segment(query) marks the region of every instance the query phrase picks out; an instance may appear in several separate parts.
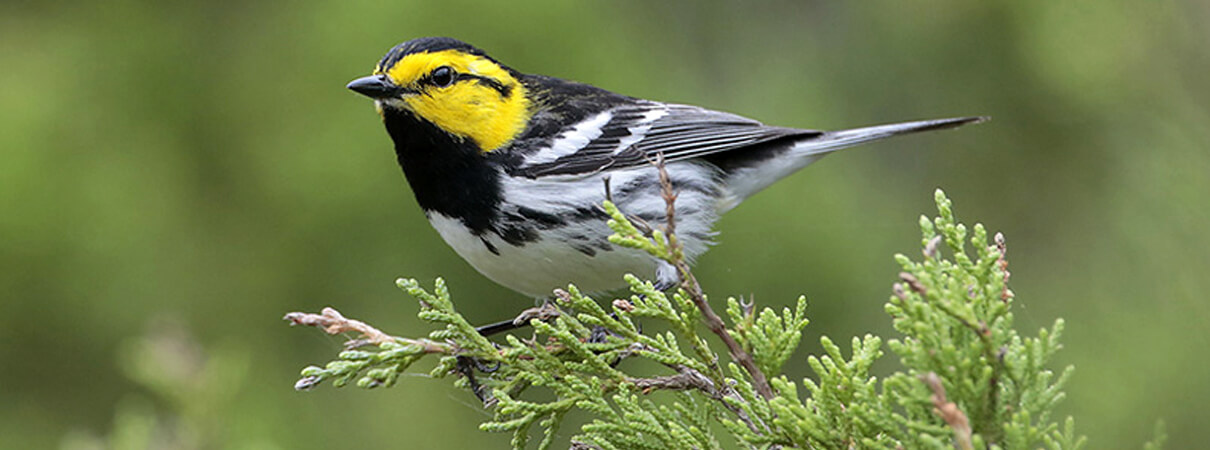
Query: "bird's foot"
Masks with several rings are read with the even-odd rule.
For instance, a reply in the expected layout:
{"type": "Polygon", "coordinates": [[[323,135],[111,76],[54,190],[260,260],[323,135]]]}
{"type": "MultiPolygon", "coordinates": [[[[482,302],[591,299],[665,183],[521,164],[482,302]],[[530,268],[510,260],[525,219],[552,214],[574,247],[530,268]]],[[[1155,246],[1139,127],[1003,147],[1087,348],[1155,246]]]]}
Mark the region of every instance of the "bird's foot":
{"type": "Polygon", "coordinates": [[[523,310],[517,317],[513,319],[513,323],[518,327],[524,326],[534,319],[546,321],[556,318],[562,314],[553,301],[544,301],[541,305],[523,310]]]}

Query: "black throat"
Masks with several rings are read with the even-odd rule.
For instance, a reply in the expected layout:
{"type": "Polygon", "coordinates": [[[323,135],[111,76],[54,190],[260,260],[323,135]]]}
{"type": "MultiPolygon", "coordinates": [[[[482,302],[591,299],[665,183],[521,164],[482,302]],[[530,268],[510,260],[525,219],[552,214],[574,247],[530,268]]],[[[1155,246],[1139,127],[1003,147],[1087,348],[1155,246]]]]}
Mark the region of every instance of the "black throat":
{"type": "Polygon", "coordinates": [[[428,214],[436,212],[460,220],[477,235],[491,229],[492,220],[497,213],[501,197],[500,172],[493,167],[474,142],[468,139],[459,139],[406,111],[384,108],[383,115],[385,126],[394,143],[398,160],[419,204],[428,214]]]}

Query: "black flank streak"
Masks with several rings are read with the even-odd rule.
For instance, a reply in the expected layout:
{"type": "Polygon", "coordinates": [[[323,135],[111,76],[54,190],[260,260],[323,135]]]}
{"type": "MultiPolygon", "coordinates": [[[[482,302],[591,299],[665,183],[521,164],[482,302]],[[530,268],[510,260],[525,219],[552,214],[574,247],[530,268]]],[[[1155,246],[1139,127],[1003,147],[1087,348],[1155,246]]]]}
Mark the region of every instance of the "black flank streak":
{"type": "Polygon", "coordinates": [[[494,231],[504,240],[511,245],[518,247],[523,246],[527,243],[537,240],[539,237],[538,233],[533,229],[514,225],[505,225],[494,231]]]}
{"type": "Polygon", "coordinates": [[[641,178],[635,178],[612,192],[613,197],[618,199],[630,197],[644,189],[650,189],[653,187],[648,183],[648,180],[641,178]]]}
{"type": "Polygon", "coordinates": [[[649,225],[662,224],[666,218],[662,212],[643,212],[632,215],[635,217],[649,225]]]}
{"type": "MultiPolygon", "coordinates": [[[[602,208],[595,205],[591,207],[581,207],[574,210],[571,215],[577,221],[587,221],[592,220],[599,221],[603,221],[609,217],[602,208]]],[[[587,239],[587,237],[580,236],[581,239],[587,239]]]]}
{"type": "Polygon", "coordinates": [[[498,256],[500,255],[499,250],[485,238],[480,237],[481,241],[490,252],[498,256]]]}
{"type": "Polygon", "coordinates": [[[588,245],[580,243],[576,243],[571,246],[576,250],[588,256],[595,256],[596,252],[594,248],[588,245]]]}
{"type": "Polygon", "coordinates": [[[598,250],[603,251],[612,251],[613,247],[607,240],[601,239],[591,239],[583,235],[569,236],[572,240],[570,244],[576,250],[588,256],[595,256],[598,250]]]}
{"type": "Polygon", "coordinates": [[[518,214],[529,221],[537,223],[540,228],[545,229],[555,228],[564,225],[566,222],[556,215],[522,206],[518,208],[518,214]]]}

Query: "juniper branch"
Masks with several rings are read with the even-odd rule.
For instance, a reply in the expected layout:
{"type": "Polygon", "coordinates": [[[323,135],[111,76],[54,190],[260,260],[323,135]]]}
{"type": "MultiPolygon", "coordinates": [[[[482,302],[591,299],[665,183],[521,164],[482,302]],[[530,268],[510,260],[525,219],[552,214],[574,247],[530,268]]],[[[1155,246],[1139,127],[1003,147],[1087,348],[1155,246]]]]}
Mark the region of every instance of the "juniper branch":
{"type": "Polygon", "coordinates": [[[327,308],[320,314],[291,313],[290,323],[314,326],[333,334],[355,333],[338,359],[323,367],[307,367],[297,387],[304,389],[330,379],[336,387],[355,379],[360,387],[389,386],[404,369],[426,354],[440,357],[434,377],[459,374],[454,384],[491,393],[494,417],[480,426],[482,430],[513,433],[512,446],[525,447],[535,426],[543,431],[539,449],[552,448],[564,416],[575,408],[593,416],[571,439],[573,448],[721,448],[714,435],[718,423],[739,445],[751,448],[1029,448],[1076,449],[1085,443],[1071,420],[1055,421],[1050,417],[1072,368],[1053,373],[1046,366],[1059,347],[1062,319],[1033,337],[1020,337],[1013,328],[1004,237],[990,238],[982,225],[975,225],[969,240],[976,250],[966,253],[967,227],[954,220],[949,201],[939,190],[936,196],[940,218],[921,220],[923,262],[896,255],[903,268],[886,308],[901,338],[885,341],[904,368],[879,381],[869,370],[882,353],[883,340],[873,335],[853,339],[849,358],[830,338],[818,337],[826,353],[807,358],[814,376],[795,383],[779,372],[801,340],[807,302],[801,297],[796,308],[755,310],[751,303],[728,299],[729,328],[711,307],[688,265],[676,235],[675,192],[661,160],[657,161],[668,224],[658,228],[632,221],[608,201],[602,205],[610,217],[611,243],[644,251],[677,269],[678,291],[668,294],[633,276],[626,276],[633,296],[601,304],[572,287],[556,291],[553,310],[524,315],[536,333],[528,340],[505,334],[503,344],[486,340],[456,311],[440,278],[431,293],[412,280],[399,280],[398,285],[421,302],[420,318],[441,327],[420,340],[394,336],[327,308]],[[672,373],[640,376],[615,363],[624,357],[646,358],[667,368],[672,373]],[[733,362],[724,365],[696,324],[701,320],[723,342],[733,362]],[[637,327],[638,318],[665,323],[671,330],[661,333],[644,332],[637,327]],[[543,389],[546,395],[527,395],[526,389],[543,389]],[[645,397],[654,391],[668,391],[668,396],[645,397]]]}
{"type": "Polygon", "coordinates": [[[346,383],[364,372],[367,374],[357,382],[366,388],[393,384],[399,374],[422,356],[429,354],[453,355],[457,350],[455,346],[426,339],[411,339],[389,335],[361,321],[347,318],[333,308],[326,307],[319,314],[296,312],[289,313],[283,318],[293,325],[313,326],[333,335],[350,332],[358,333],[359,337],[345,342],[345,351],[340,354],[342,361],[334,361],[323,367],[311,366],[303,370],[303,375],[294,386],[296,390],[309,390],[329,378],[338,386],[346,383]],[[381,351],[374,353],[354,349],[375,344],[381,351]]]}

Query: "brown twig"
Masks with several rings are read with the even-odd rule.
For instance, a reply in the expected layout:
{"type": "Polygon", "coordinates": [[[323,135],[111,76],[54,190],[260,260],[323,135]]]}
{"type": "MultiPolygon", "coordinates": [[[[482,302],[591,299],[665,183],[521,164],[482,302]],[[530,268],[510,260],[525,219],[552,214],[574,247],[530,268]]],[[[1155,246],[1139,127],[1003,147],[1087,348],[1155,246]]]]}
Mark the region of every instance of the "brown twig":
{"type": "Polygon", "coordinates": [[[655,163],[658,173],[658,180],[661,187],[661,192],[665,205],[665,213],[666,219],[665,234],[669,236],[675,235],[675,220],[676,216],[675,209],[675,204],[678,194],[674,191],[670,176],[666,169],[666,162],[662,152],[656,155],[655,163]]]}
{"type": "Polygon", "coordinates": [[[675,234],[675,203],[677,196],[666,168],[663,155],[658,153],[654,163],[658,172],[662,195],[666,205],[666,219],[665,232],[672,255],[672,263],[677,269],[682,288],[689,294],[691,300],[700,311],[709,330],[718,336],[724,343],[731,358],[739,363],[751,376],[755,390],[765,399],[772,399],[775,395],[763,371],[759,368],[751,355],[743,349],[727,330],[725,324],[708,303],[700,286],[684,257],[682,248],[675,234]]]}
{"type": "Polygon", "coordinates": [[[676,375],[645,378],[637,378],[628,380],[639,387],[645,395],[655,390],[685,390],[696,389],[712,399],[718,401],[726,408],[731,411],[755,433],[768,433],[770,428],[762,422],[759,427],[745,411],[724,400],[726,398],[743,401],[741,396],[732,388],[726,385],[720,390],[709,377],[692,368],[682,365],[669,365],[667,366],[677,371],[676,375]]]}
{"type": "Polygon", "coordinates": [[[934,412],[944,420],[954,431],[955,447],[961,450],[973,450],[972,437],[972,431],[967,416],[960,410],[956,404],[947,400],[946,393],[939,376],[934,371],[920,376],[921,380],[928,386],[933,393],[930,398],[935,408],[934,412]]]}
{"type": "Polygon", "coordinates": [[[721,394],[715,389],[714,384],[709,378],[697,371],[684,367],[678,374],[674,375],[631,379],[630,381],[645,394],[655,390],[673,390],[680,391],[694,389],[702,391],[711,397],[721,399],[721,394]]]}

